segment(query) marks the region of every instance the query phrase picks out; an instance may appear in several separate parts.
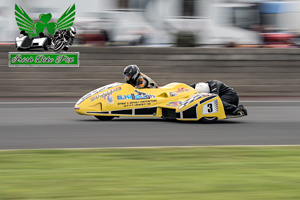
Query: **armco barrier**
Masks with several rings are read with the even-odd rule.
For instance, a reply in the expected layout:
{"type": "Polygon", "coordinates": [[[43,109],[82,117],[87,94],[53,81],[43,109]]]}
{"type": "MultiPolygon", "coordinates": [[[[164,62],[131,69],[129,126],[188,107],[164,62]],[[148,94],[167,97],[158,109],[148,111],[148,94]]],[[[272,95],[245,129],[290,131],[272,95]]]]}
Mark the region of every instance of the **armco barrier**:
{"type": "Polygon", "coordinates": [[[26,68],[22,67],[16,68],[8,68],[8,52],[16,51],[14,46],[0,46],[0,97],[17,97],[15,96],[28,97],[36,96],[43,97],[79,97],[94,89],[109,83],[116,82],[124,82],[122,72],[124,67],[129,64],[135,64],[139,65],[140,69],[156,81],[161,86],[171,82],[183,82],[188,84],[198,82],[214,79],[221,80],[236,90],[240,96],[300,96],[300,49],[244,49],[234,48],[226,49],[222,48],[218,49],[202,48],[171,48],[123,47],[71,47],[69,51],[76,52],[80,52],[80,67],[76,68],[54,68],[44,67],[26,68]]]}

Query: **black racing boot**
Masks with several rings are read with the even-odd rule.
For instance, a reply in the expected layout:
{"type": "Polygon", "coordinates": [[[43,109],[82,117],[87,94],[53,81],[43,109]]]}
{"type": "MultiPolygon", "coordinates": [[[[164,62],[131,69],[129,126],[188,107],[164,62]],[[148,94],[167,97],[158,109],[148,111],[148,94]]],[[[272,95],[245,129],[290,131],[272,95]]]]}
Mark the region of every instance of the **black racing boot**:
{"type": "Polygon", "coordinates": [[[248,114],[247,110],[245,109],[243,105],[239,105],[233,112],[233,115],[238,115],[247,116],[248,114]]]}

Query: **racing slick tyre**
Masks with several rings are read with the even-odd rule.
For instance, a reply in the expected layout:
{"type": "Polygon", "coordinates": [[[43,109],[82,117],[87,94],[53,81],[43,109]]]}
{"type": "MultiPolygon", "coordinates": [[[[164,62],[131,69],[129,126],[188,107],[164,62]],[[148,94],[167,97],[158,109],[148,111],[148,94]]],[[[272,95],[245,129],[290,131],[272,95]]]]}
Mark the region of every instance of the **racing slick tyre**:
{"type": "Polygon", "coordinates": [[[216,117],[204,117],[200,119],[201,122],[209,124],[210,123],[214,123],[219,119],[216,117]]]}
{"type": "Polygon", "coordinates": [[[115,117],[111,116],[94,116],[101,121],[109,121],[113,119],[115,117]]]}

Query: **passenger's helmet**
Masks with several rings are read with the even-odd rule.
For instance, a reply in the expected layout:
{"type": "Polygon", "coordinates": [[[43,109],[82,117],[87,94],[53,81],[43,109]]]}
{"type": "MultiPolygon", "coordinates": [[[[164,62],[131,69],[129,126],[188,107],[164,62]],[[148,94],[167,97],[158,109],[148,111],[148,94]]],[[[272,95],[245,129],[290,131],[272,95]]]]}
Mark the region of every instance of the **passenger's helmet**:
{"type": "Polygon", "coordinates": [[[76,33],[76,31],[75,27],[72,26],[70,29],[70,33],[71,37],[75,37],[76,33]]]}
{"type": "Polygon", "coordinates": [[[137,65],[127,65],[129,66],[125,67],[123,74],[124,74],[124,78],[126,82],[132,84],[130,83],[134,83],[140,74],[140,71],[137,65]]]}
{"type": "Polygon", "coordinates": [[[200,82],[201,83],[197,83],[195,87],[195,89],[198,91],[196,92],[203,93],[210,93],[210,89],[208,83],[200,82]]]}

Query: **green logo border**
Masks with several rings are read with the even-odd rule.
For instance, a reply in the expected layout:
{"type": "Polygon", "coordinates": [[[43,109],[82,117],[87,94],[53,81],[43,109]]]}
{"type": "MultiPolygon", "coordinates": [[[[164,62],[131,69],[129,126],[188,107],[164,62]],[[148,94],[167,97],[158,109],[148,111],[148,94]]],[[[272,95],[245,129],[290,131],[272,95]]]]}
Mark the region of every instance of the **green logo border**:
{"type": "Polygon", "coordinates": [[[79,67],[80,65],[80,53],[78,52],[41,52],[9,52],[8,59],[8,63],[9,67],[79,67]],[[28,54],[35,55],[62,55],[73,54],[77,54],[77,64],[46,64],[48,63],[40,64],[19,64],[21,63],[15,64],[11,64],[11,55],[16,55],[14,54],[24,55],[28,54]]]}

